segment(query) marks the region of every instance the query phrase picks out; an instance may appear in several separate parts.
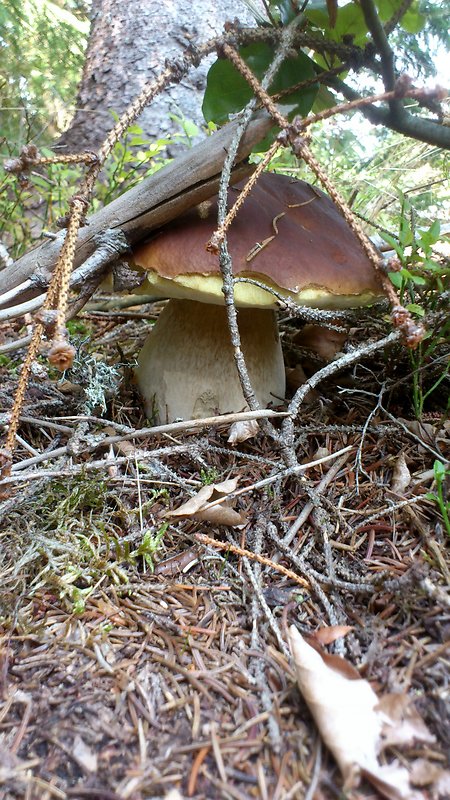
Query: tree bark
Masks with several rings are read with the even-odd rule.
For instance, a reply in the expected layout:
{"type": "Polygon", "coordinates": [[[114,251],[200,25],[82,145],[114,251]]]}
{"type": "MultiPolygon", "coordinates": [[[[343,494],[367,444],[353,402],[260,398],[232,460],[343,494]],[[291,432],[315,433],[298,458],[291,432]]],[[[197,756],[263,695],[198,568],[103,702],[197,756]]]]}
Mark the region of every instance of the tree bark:
{"type": "MultiPolygon", "coordinates": [[[[176,59],[190,43],[201,43],[221,33],[225,22],[238,16],[241,23],[254,24],[253,18],[241,0],[196,0],[192,3],[184,0],[93,0],[91,30],[81,84],[77,101],[77,109],[70,127],[62,136],[59,143],[71,151],[97,149],[113,125],[112,111],[120,115],[148,81],[157,77],[164,68],[165,61],[176,59]]],[[[169,117],[171,113],[177,113],[201,126],[204,121],[200,110],[208,67],[213,57],[190,72],[180,83],[169,88],[144,111],[138,123],[149,138],[160,138],[180,131],[179,125],[169,117]]]]}

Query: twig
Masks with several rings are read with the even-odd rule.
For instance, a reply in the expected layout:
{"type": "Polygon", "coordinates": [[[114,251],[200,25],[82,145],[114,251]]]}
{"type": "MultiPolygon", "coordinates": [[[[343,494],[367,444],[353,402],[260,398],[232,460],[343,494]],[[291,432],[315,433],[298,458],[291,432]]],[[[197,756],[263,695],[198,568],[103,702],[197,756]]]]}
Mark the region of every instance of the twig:
{"type": "Polygon", "coordinates": [[[305,128],[316,123],[330,118],[338,114],[345,114],[354,110],[362,110],[366,107],[370,107],[379,102],[386,100],[392,102],[401,97],[419,100],[425,97],[428,101],[430,98],[443,99],[446,95],[446,91],[439,87],[433,89],[413,87],[407,80],[402,81],[399,79],[394,89],[377,94],[356,97],[356,98],[345,103],[341,103],[314,114],[304,119],[302,125],[305,128]]]}
{"type": "Polygon", "coordinates": [[[373,583],[367,581],[364,583],[355,583],[335,577],[333,579],[321,573],[305,562],[305,558],[293,552],[291,546],[284,544],[284,539],[281,539],[275,526],[271,523],[269,523],[267,530],[269,536],[274,542],[279,550],[284,554],[300,573],[304,575],[311,585],[311,589],[321,601],[326,611],[328,610],[328,601],[326,597],[321,589],[321,584],[348,591],[358,592],[363,594],[368,593],[373,594],[373,583]]]}
{"type": "MultiPolygon", "coordinates": [[[[393,90],[395,82],[394,61],[394,54],[389,44],[386,32],[381,22],[373,0],[360,0],[360,4],[367,27],[372,36],[376,48],[381,58],[383,81],[386,91],[393,90]]],[[[397,113],[399,104],[394,101],[391,106],[397,113]]]]}
{"type": "Polygon", "coordinates": [[[278,472],[274,475],[270,476],[245,487],[238,489],[203,506],[201,510],[206,510],[220,505],[225,502],[252,491],[260,489],[286,478],[299,475],[306,470],[317,466],[350,451],[354,445],[350,445],[332,454],[330,454],[314,461],[287,467],[286,469],[278,472]]]}
{"type": "MultiPolygon", "coordinates": [[[[144,450],[133,452],[125,456],[114,456],[114,465],[129,465],[137,457],[140,461],[141,468],[154,475],[158,473],[157,477],[159,482],[172,482],[177,485],[181,485],[186,491],[186,484],[192,484],[192,481],[179,478],[175,473],[163,464],[158,463],[157,458],[179,454],[191,453],[191,447],[187,445],[173,445],[169,447],[148,451],[144,450]],[[145,459],[149,460],[147,465],[145,459]]],[[[0,481],[0,486],[12,485],[26,481],[37,480],[44,478],[59,478],[72,477],[92,471],[100,470],[105,473],[104,480],[109,480],[106,471],[112,462],[106,458],[80,464],[76,464],[66,467],[59,465],[57,469],[49,470],[33,470],[22,474],[19,470],[14,472],[11,476],[4,478],[0,481]]],[[[59,448],[65,452],[58,452],[59,457],[67,454],[67,448],[59,448]]],[[[23,462],[13,466],[21,466],[27,462],[23,462]]],[[[29,459],[27,463],[38,459],[29,459]]],[[[199,482],[193,482],[197,487],[199,482]]],[[[119,481],[124,481],[122,476],[119,481]]]]}
{"type": "Polygon", "coordinates": [[[248,550],[227,542],[220,541],[212,538],[204,534],[197,533],[194,538],[202,544],[215,548],[228,551],[236,555],[248,558],[250,560],[256,561],[284,575],[299,585],[303,588],[310,588],[309,582],[290,570],[278,564],[263,556],[253,553],[248,550]]]}
{"type": "MultiPolygon", "coordinates": [[[[150,437],[158,434],[179,433],[185,431],[198,429],[215,425],[230,424],[234,422],[252,419],[260,420],[266,418],[282,418],[286,417],[286,412],[277,412],[270,409],[259,409],[255,411],[248,411],[200,419],[190,420],[152,427],[133,430],[114,436],[108,436],[80,451],[85,453],[94,451],[100,447],[104,447],[124,441],[150,437]]],[[[62,447],[52,451],[41,454],[32,459],[27,459],[14,465],[11,471],[14,473],[38,463],[65,455],[68,451],[67,447],[62,447]]],[[[88,417],[80,417],[76,419],[91,419],[88,417]]]]}
{"type": "MultiPolygon", "coordinates": [[[[284,537],[282,541],[285,546],[290,545],[297,534],[308,518],[314,507],[313,502],[308,502],[303,508],[294,524],[290,528],[288,532],[284,537]]],[[[349,454],[347,452],[331,466],[315,489],[315,493],[319,495],[328,485],[333,480],[349,458],[349,454]]]]}
{"type": "MultiPolygon", "coordinates": [[[[417,497],[411,497],[380,509],[367,517],[359,524],[354,527],[355,536],[364,526],[364,528],[373,522],[380,519],[380,517],[390,514],[406,506],[423,502],[427,499],[422,496],[417,497]]],[[[352,510],[352,513],[358,514],[358,511],[352,510]]]]}
{"type": "MultiPolygon", "coordinates": [[[[318,734],[316,742],[316,748],[313,771],[308,789],[304,798],[304,800],[313,800],[319,783],[322,763],[322,746],[320,737],[318,734]]],[[[289,793],[285,796],[285,800],[293,799],[296,796],[289,793]]]]}
{"type": "Polygon", "coordinates": [[[347,367],[382,348],[386,347],[400,339],[401,334],[398,330],[392,332],[387,336],[380,340],[363,345],[340,357],[312,375],[296,392],[288,408],[288,416],[282,424],[282,430],[281,434],[284,441],[292,446],[294,439],[294,421],[298,414],[301,405],[308,392],[324,380],[342,369],[347,367]]]}
{"type": "Polygon", "coordinates": [[[364,424],[362,431],[355,461],[355,481],[357,493],[359,494],[359,473],[362,472],[367,478],[368,476],[362,465],[362,453],[367,431],[370,425],[370,423],[380,407],[384,392],[385,392],[385,385],[383,384],[378,395],[377,402],[370,412],[364,424]]]}
{"type": "MultiPolygon", "coordinates": [[[[223,282],[223,290],[228,323],[237,371],[245,399],[252,411],[260,407],[252,387],[242,350],[236,310],[234,299],[234,290],[232,261],[228,251],[226,235],[220,247],[219,260],[223,282]]],[[[231,169],[235,159],[240,139],[244,132],[249,122],[257,101],[256,95],[247,105],[242,115],[241,123],[225,159],[220,182],[218,197],[218,227],[223,226],[226,218],[227,202],[227,191],[229,184],[231,169]]],[[[270,86],[288,51],[292,45],[299,21],[298,17],[288,27],[283,30],[279,48],[269,68],[266,72],[261,82],[263,92],[270,86]]],[[[277,442],[278,436],[274,428],[266,422],[263,429],[277,442]]]]}
{"type": "MultiPolygon", "coordinates": [[[[243,564],[254,591],[252,598],[253,624],[252,637],[252,648],[256,651],[258,643],[254,641],[254,637],[257,633],[256,622],[258,615],[258,606],[261,608],[271,629],[274,634],[280,649],[288,659],[289,653],[278,625],[265,599],[261,589],[260,578],[260,566],[263,562],[259,560],[263,558],[258,552],[251,552],[252,559],[255,563],[255,569],[253,570],[250,565],[249,557],[243,556],[243,564]]],[[[236,546],[229,540],[228,550],[236,552],[233,548],[236,546]]]]}
{"type": "MultiPolygon", "coordinates": [[[[128,242],[120,229],[111,229],[96,237],[98,246],[94,253],[79,267],[73,271],[70,277],[70,288],[77,288],[84,285],[87,280],[91,280],[102,274],[105,268],[110,262],[129,249],[128,242]]],[[[0,322],[15,318],[34,311],[42,307],[46,303],[47,293],[43,293],[26,302],[0,310],[0,322]]],[[[5,304],[16,296],[21,294],[34,286],[36,282],[30,279],[11,291],[0,297],[1,304],[5,304]]]]}
{"type": "MultiPolygon", "coordinates": [[[[448,149],[450,145],[450,132],[449,127],[404,111],[400,119],[392,114],[390,109],[375,107],[371,104],[361,106],[361,110],[365,117],[374,125],[382,125],[410,137],[437,147],[448,149]]],[[[352,88],[336,77],[332,77],[327,82],[329,86],[339,92],[350,101],[361,99],[361,95],[352,88]]]]}
{"type": "MultiPolygon", "coordinates": [[[[311,593],[314,594],[322,605],[324,610],[327,615],[331,625],[337,624],[337,618],[333,607],[324,591],[320,585],[323,576],[319,576],[317,572],[306,565],[302,559],[297,556],[293,556],[289,549],[282,544],[275,526],[273,523],[269,523],[267,528],[268,534],[273,541],[297,568],[306,578],[309,584],[311,593]]],[[[331,583],[330,577],[325,582],[331,583]]]]}
{"type": "Polygon", "coordinates": [[[399,419],[393,415],[388,411],[384,407],[380,401],[379,407],[388,418],[390,419],[406,433],[408,437],[412,439],[418,443],[424,448],[430,452],[434,457],[441,460],[444,458],[443,454],[438,451],[434,449],[412,431],[399,419]]]}

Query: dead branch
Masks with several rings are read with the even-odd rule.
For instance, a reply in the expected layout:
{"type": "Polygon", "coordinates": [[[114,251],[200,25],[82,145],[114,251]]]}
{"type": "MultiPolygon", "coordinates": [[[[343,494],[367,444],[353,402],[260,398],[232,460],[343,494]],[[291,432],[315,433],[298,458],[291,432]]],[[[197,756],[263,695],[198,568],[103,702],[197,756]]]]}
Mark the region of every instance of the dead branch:
{"type": "MultiPolygon", "coordinates": [[[[217,193],[220,173],[226,153],[239,125],[239,121],[234,121],[156,173],[145,180],[87,219],[87,224],[79,232],[74,262],[75,268],[86,261],[96,250],[96,237],[107,229],[115,230],[121,229],[130,245],[155,229],[177,217],[193,206],[207,199],[217,193]]],[[[45,242],[2,270],[2,292],[7,292],[32,277],[40,288],[47,285],[61,248],[65,233],[61,231],[55,240],[45,242]]],[[[253,171],[253,166],[243,163],[253,148],[266,134],[272,124],[269,116],[259,111],[252,119],[238,149],[235,163],[239,166],[232,179],[238,181],[253,171]]],[[[4,304],[0,296],[0,306],[4,304]]]]}

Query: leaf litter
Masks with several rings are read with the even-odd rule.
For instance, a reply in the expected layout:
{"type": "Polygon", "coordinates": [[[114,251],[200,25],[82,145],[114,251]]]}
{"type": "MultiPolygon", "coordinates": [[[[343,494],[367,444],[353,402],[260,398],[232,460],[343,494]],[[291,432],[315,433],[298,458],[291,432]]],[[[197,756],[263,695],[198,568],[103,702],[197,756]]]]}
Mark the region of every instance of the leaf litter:
{"type": "Polygon", "coordinates": [[[400,746],[407,747],[417,743],[434,744],[436,740],[411,704],[411,698],[403,693],[389,694],[379,698],[366,679],[361,679],[348,662],[338,656],[328,656],[319,652],[302,637],[296,627],[292,625],[289,630],[289,640],[299,687],[314,718],[323,739],[336,760],[344,779],[344,790],[352,790],[360,785],[361,776],[365,776],[388,800],[425,800],[425,794],[413,789],[408,770],[397,761],[386,764],[380,763],[380,755],[387,747],[400,746]]]}
{"type": "MultiPolygon", "coordinates": [[[[160,798],[298,800],[334,800],[360,771],[361,785],[347,791],[348,798],[424,797],[430,800],[448,795],[448,705],[449,573],[447,544],[438,507],[428,496],[435,490],[434,460],[448,457],[448,430],[439,413],[428,415],[419,426],[412,419],[402,386],[391,394],[388,414],[374,410],[381,374],[389,381],[382,355],[364,368],[321,384],[310,404],[303,406],[295,427],[296,456],[302,464],[350,446],[343,458],[308,468],[300,477],[286,475],[279,449],[263,430],[231,444],[229,424],[138,436],[144,424],[134,397],[126,385],[109,403],[106,420],[81,414],[79,395],[61,393],[50,377],[30,387],[17,455],[23,466],[14,473],[13,496],[0,504],[1,567],[0,732],[0,796],[2,800],[87,798],[109,800],[160,798]],[[319,748],[315,719],[297,685],[286,632],[292,627],[328,651],[317,666],[352,688],[364,683],[365,711],[358,699],[363,735],[352,737],[352,749],[339,757],[319,748]],[[237,516],[215,520],[198,518],[211,507],[237,516]],[[373,731],[361,767],[353,766],[367,731],[373,731]],[[158,541],[151,571],[144,547],[158,541]],[[30,465],[30,447],[50,458],[30,465]],[[346,658],[344,676],[331,665],[346,658]]],[[[116,340],[125,350],[146,333],[139,323],[102,318],[93,338],[96,347],[114,364],[116,340]]],[[[321,680],[317,702],[328,722],[347,721],[350,700],[335,712],[336,694],[321,680]]],[[[14,382],[2,365],[1,404],[7,410],[14,382]]],[[[399,381],[399,357],[390,359],[395,381],[399,381]]]]}

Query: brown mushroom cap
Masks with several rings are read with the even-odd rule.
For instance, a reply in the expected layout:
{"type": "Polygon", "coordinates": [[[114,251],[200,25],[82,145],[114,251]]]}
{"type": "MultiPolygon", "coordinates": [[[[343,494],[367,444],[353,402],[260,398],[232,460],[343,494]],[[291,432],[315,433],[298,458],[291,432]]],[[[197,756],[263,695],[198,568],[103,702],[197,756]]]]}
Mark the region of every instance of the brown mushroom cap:
{"type": "MultiPolygon", "coordinates": [[[[372,265],[352,231],[330,198],[321,191],[305,182],[272,173],[264,173],[233,221],[228,234],[228,246],[233,262],[233,272],[237,276],[255,279],[301,304],[324,308],[339,308],[366,305],[383,297],[383,292],[372,265]]],[[[136,249],[133,254],[134,264],[148,271],[148,280],[156,294],[223,304],[222,284],[218,256],[206,250],[206,244],[217,226],[217,203],[215,199],[202,204],[157,233],[150,241],[136,249]]],[[[236,305],[247,306],[276,307],[276,299],[268,292],[246,283],[235,284],[236,305]]],[[[233,204],[243,183],[229,190],[229,205],[233,204]]]]}

